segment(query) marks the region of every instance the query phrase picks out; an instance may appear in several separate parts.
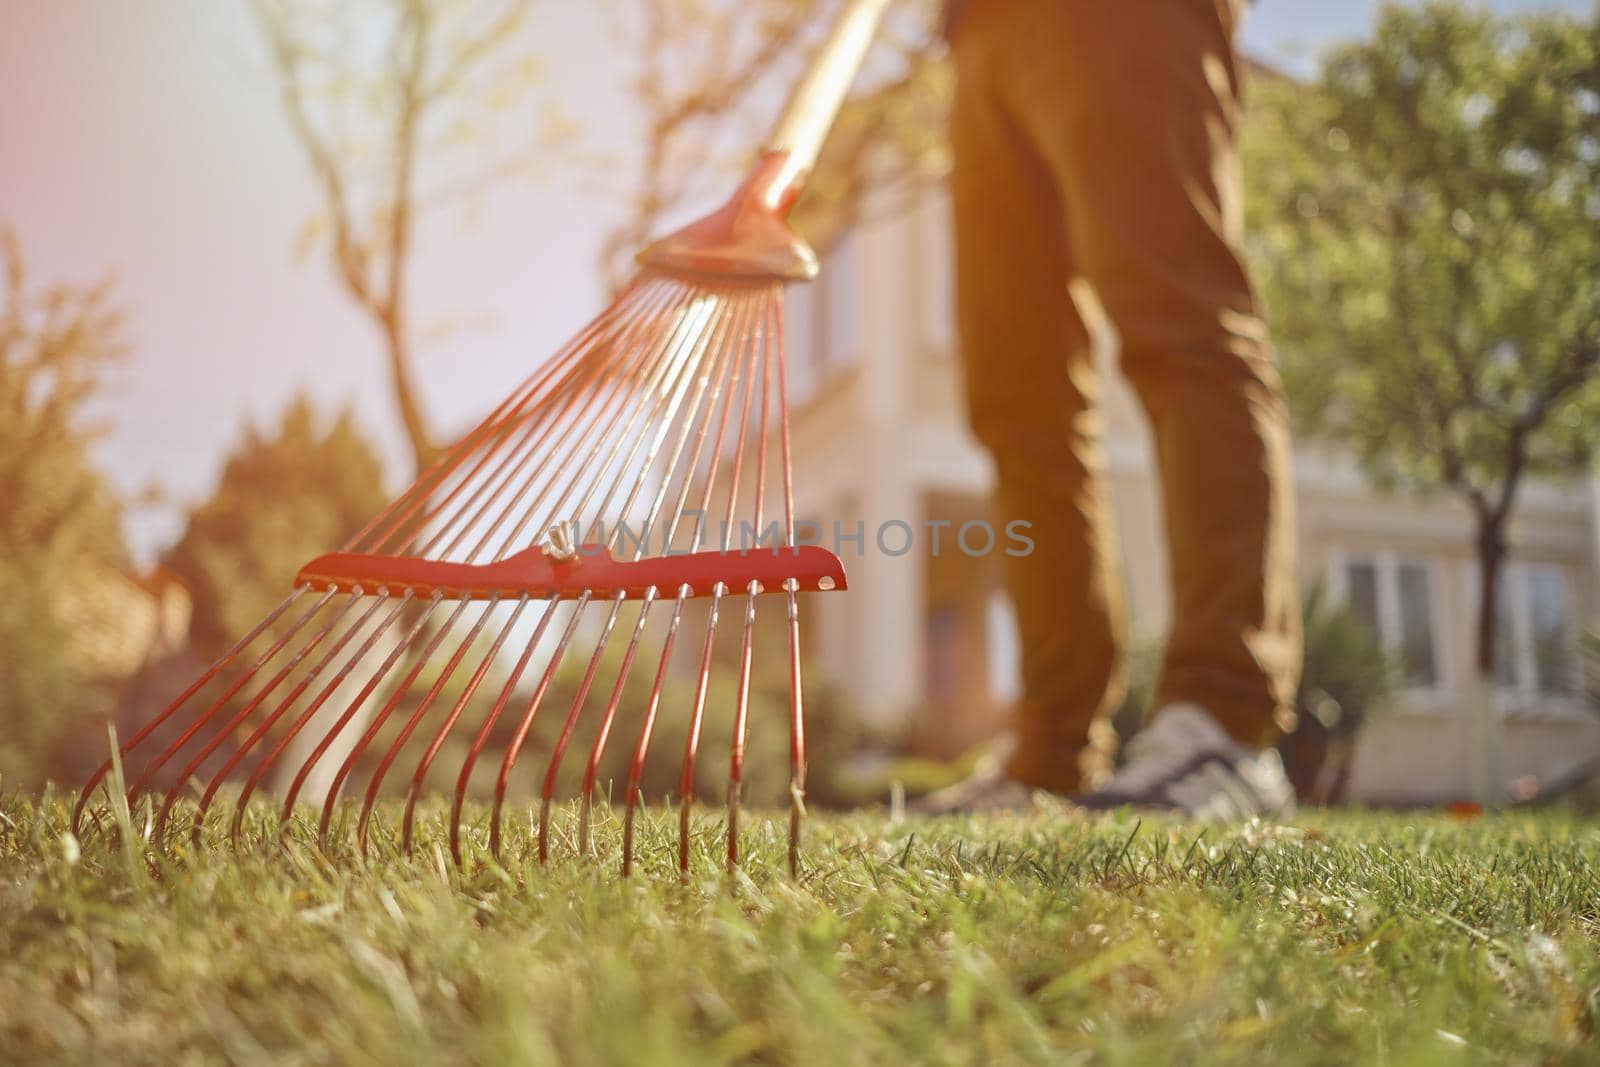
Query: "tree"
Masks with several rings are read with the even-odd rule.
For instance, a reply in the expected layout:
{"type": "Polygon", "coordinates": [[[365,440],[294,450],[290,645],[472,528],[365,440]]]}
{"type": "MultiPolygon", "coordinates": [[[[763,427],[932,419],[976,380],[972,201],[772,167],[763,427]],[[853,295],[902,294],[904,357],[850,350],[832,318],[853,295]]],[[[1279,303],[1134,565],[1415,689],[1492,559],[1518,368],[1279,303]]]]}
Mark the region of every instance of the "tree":
{"type": "MultiPolygon", "coordinates": [[[[789,86],[839,8],[837,3],[815,4],[797,0],[760,0],[752,4],[707,4],[689,0],[636,0],[633,33],[639,64],[631,95],[643,118],[636,181],[627,195],[628,213],[604,240],[599,259],[604,278],[616,289],[632,274],[632,256],[663,231],[665,220],[697,193],[705,193],[708,165],[723,162],[744,167],[789,86]]],[[[821,253],[854,221],[868,182],[879,195],[940,178],[949,164],[943,125],[952,83],[934,21],[940,5],[926,2],[895,12],[880,34],[872,66],[880,70],[875,83],[845,103],[791,222],[821,253]]]]}
{"type": "Polygon", "coordinates": [[[526,144],[501,150],[485,120],[521,101],[536,69],[532,57],[513,48],[532,0],[464,4],[446,0],[378,0],[332,5],[314,0],[252,0],[275,66],[286,116],[318,182],[322,213],[309,224],[301,243],[326,237],[337,277],[351,300],[378,327],[385,351],[393,399],[418,471],[438,454],[415,384],[415,329],[407,275],[419,216],[427,209],[480,193],[495,181],[528,168],[531,155],[526,144]],[[469,147],[487,162],[467,169],[460,164],[469,147]],[[423,161],[435,180],[424,184],[423,161]]]}
{"type": "Polygon", "coordinates": [[[0,227],[0,489],[0,631],[0,773],[11,781],[39,779],[54,742],[109,695],[62,610],[73,589],[125,560],[118,502],[89,455],[98,430],[86,415],[108,367],[123,354],[121,319],[111,302],[109,284],[32,286],[13,234],[0,227]]]}
{"type": "Polygon", "coordinates": [[[1383,10],[1373,39],[1334,50],[1308,86],[1268,79],[1254,86],[1246,141],[1253,247],[1300,428],[1350,446],[1379,485],[1454,492],[1474,516],[1479,578],[1476,662],[1482,749],[1477,770],[1484,800],[1495,800],[1491,727],[1499,575],[1507,555],[1517,492],[1529,477],[1559,477],[1583,470],[1600,441],[1600,23],[1555,14],[1508,18],[1438,2],[1383,10]]]}
{"type": "Polygon", "coordinates": [[[213,496],[191,511],[182,536],[163,562],[189,585],[193,598],[191,641],[207,660],[214,657],[271,611],[291,587],[296,573],[306,561],[347,541],[386,501],[379,454],[361,434],[349,410],[342,411],[323,429],[308,398],[299,396],[288,405],[277,427],[268,434],[250,425],[226,461],[213,496]]]}

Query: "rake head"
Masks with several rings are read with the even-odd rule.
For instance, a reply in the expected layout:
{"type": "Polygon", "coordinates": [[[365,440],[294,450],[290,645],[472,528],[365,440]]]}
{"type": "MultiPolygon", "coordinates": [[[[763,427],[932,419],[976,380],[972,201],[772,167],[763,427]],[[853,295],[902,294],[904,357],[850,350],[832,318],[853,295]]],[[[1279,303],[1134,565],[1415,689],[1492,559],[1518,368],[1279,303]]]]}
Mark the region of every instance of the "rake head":
{"type": "MultiPolygon", "coordinates": [[[[664,709],[689,719],[679,778],[679,866],[688,870],[689,817],[719,620],[733,601],[742,617],[727,788],[727,863],[735,865],[757,611],[766,597],[784,612],[788,630],[791,866],[795,863],[806,771],[798,594],[846,587],[843,567],[832,552],[795,542],[780,278],[756,275],[675,275],[647,268],[614,303],[360,532],[345,551],[309,561],[282,603],[120,748],[130,804],[151,796],[157,840],[164,840],[180,799],[198,798],[184,817],[197,840],[225,782],[240,782],[229,830],[236,838],[249,800],[265,786],[280,791],[284,823],[310,793],[320,802],[319,835],[326,837],[339,797],[366,784],[355,832],[364,849],[375,801],[397,765],[410,774],[400,841],[411,848],[415,810],[439,755],[458,733],[472,737],[455,773],[449,829],[452,854],[462,861],[463,805],[476,775],[494,777],[486,845],[500,854],[502,810],[536,716],[565,716],[539,779],[538,855],[546,859],[558,775],[581,719],[597,720],[580,791],[579,848],[588,851],[590,812],[602,758],[617,727],[630,726],[633,746],[625,792],[623,871],[632,869],[634,814],[658,716],[664,709]],[[647,699],[625,707],[624,685],[639,656],[656,658],[647,699]],[[581,680],[567,706],[547,707],[557,672],[567,660],[582,665],[581,680]],[[694,684],[688,707],[662,709],[664,687],[675,674],[694,684]],[[704,616],[704,633],[695,647],[680,648],[680,629],[704,616]],[[620,665],[604,653],[621,642],[620,665]]],[[[109,761],[84,785],[73,824],[110,769],[109,761]]]]}
{"type": "MultiPolygon", "coordinates": [[[[400,841],[411,849],[417,804],[441,755],[470,735],[454,780],[448,830],[452,855],[463,861],[463,806],[476,778],[494,781],[486,846],[500,855],[504,806],[536,719],[562,716],[538,785],[538,855],[547,859],[558,775],[582,720],[593,732],[579,795],[578,849],[590,851],[590,817],[603,756],[619,725],[635,731],[624,794],[623,873],[632,871],[635,815],[656,724],[663,711],[688,719],[677,785],[680,871],[690,868],[690,820],[720,617],[739,626],[726,797],[728,868],[736,866],[757,614],[764,598],[782,608],[787,631],[790,869],[796,869],[806,769],[798,594],[846,587],[836,556],[795,538],[781,288],[816,275],[816,257],[785,223],[888,0],[847,0],[746,181],[725,207],[644,250],[644,270],[614,302],[337,553],[308,562],[281,604],[118,749],[129,806],[149,797],[157,841],[165,841],[179,801],[193,797],[189,831],[197,841],[225,782],[240,782],[229,831],[236,841],[250,799],[265,787],[282,792],[280,829],[304,799],[320,805],[318,840],[326,839],[339,798],[365,785],[355,833],[364,851],[375,802],[397,765],[410,771],[400,841]],[[626,683],[640,655],[657,658],[646,697],[626,700],[626,683]],[[582,677],[568,700],[556,673],[569,660],[582,677]],[[673,676],[688,682],[683,707],[664,708],[673,676]],[[704,617],[699,645],[677,638],[704,617]]],[[[77,831],[88,803],[117,763],[108,759],[83,786],[72,816],[77,831]]]]}

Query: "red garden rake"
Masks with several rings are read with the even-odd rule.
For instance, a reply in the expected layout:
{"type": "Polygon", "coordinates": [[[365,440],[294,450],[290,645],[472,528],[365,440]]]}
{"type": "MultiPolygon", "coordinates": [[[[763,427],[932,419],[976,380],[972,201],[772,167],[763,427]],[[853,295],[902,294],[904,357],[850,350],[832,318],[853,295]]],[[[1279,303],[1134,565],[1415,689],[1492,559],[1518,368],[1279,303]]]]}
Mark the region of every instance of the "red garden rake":
{"type": "MultiPolygon", "coordinates": [[[[314,777],[323,791],[318,838],[325,838],[339,796],[362,773],[368,779],[356,831],[363,849],[380,785],[403,757],[412,769],[402,828],[402,847],[411,848],[415,807],[436,757],[463,723],[479,722],[455,781],[449,827],[451,854],[461,863],[462,807],[475,768],[499,727],[513,724],[496,775],[487,842],[498,857],[505,795],[531,727],[569,650],[593,635],[595,642],[546,767],[540,792],[538,856],[547,859],[556,777],[620,621],[627,642],[603,703],[581,790],[578,848],[586,853],[597,772],[623,703],[624,687],[652,619],[662,620],[658,663],[639,719],[626,788],[622,871],[632,871],[635,806],[677,639],[691,600],[706,604],[679,786],[679,868],[688,871],[690,814],[719,613],[732,598],[743,610],[727,799],[727,864],[736,865],[756,612],[761,594],[783,594],[787,605],[790,753],[789,865],[796,868],[806,766],[797,593],[845,588],[844,570],[833,552],[795,540],[781,289],[817,274],[816,257],[785,223],[888,1],[850,0],[792,97],[772,137],[734,197],[720,210],[647,248],[639,257],[643,269],[616,301],[353,538],[344,551],[308,562],[285,600],[119,749],[130,804],[170,781],[155,813],[155,839],[164,840],[175,803],[203,780],[190,828],[197,840],[223,782],[243,780],[230,828],[236,839],[249,799],[262,784],[286,782],[281,817],[286,822],[314,777]],[[493,668],[509,663],[504,681],[479,693],[493,668]],[[456,696],[439,699],[454,678],[456,696]]],[[[109,759],[85,783],[73,811],[73,828],[113,766],[109,759]]]]}

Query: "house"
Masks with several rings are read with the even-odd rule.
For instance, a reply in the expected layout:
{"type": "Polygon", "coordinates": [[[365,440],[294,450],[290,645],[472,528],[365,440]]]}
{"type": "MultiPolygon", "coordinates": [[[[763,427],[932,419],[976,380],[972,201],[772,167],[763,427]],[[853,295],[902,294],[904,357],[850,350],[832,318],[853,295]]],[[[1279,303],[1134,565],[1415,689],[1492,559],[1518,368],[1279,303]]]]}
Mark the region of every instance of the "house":
{"type": "MultiPolygon", "coordinates": [[[[788,310],[797,514],[820,524],[823,543],[835,543],[850,575],[849,593],[812,597],[807,625],[814,672],[835,679],[880,726],[909,731],[929,751],[949,756],[996,732],[1017,685],[1015,634],[993,554],[950,550],[963,524],[988,518],[989,462],[966,431],[952,328],[950,236],[943,188],[931,187],[863,223],[833,248],[816,283],[793,290],[788,310]],[[935,529],[944,534],[943,552],[929,551],[935,529]]],[[[1301,444],[1295,470],[1303,576],[1366,617],[1404,668],[1408,689],[1359,736],[1347,796],[1357,801],[1404,804],[1449,801],[1472,796],[1474,564],[1469,513],[1451,497],[1386,496],[1372,489],[1346,455],[1301,444]]],[[[1519,500],[1501,618],[1500,763],[1504,779],[1549,782],[1600,756],[1600,720],[1580,697],[1578,635],[1600,606],[1600,489],[1597,485],[1529,485],[1519,500]]],[[[1158,641],[1169,611],[1158,499],[1142,412],[1115,374],[1110,372],[1106,450],[1133,627],[1143,641],[1158,641]]],[[[1110,362],[1115,340],[1101,330],[1100,357],[1110,362]]]]}

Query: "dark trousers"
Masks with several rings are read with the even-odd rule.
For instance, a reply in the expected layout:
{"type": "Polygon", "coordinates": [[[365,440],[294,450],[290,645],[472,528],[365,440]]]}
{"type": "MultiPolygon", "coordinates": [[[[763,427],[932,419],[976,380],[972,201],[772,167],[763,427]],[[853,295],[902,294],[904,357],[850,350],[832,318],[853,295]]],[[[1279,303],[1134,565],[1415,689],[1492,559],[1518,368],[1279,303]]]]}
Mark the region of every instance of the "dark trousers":
{"type": "Polygon", "coordinates": [[[1081,787],[1079,763],[1096,755],[1097,725],[1121,700],[1126,622],[1100,442],[1099,381],[1085,324],[1067,289],[1072,279],[1087,281],[1121,337],[1120,369],[1136,389],[1151,424],[1161,484],[1172,584],[1172,622],[1155,702],[1196,701],[1240,740],[1259,745],[1290,718],[1301,658],[1288,421],[1275,361],[1240,252],[1241,211],[1235,133],[1238,109],[1233,30],[1240,0],[969,0],[951,34],[957,85],[951,121],[959,328],[972,430],[994,457],[1000,518],[1030,520],[1035,551],[1008,561],[1008,583],[1020,626],[1023,686],[1011,772],[1024,782],[1067,793],[1081,787]]]}

